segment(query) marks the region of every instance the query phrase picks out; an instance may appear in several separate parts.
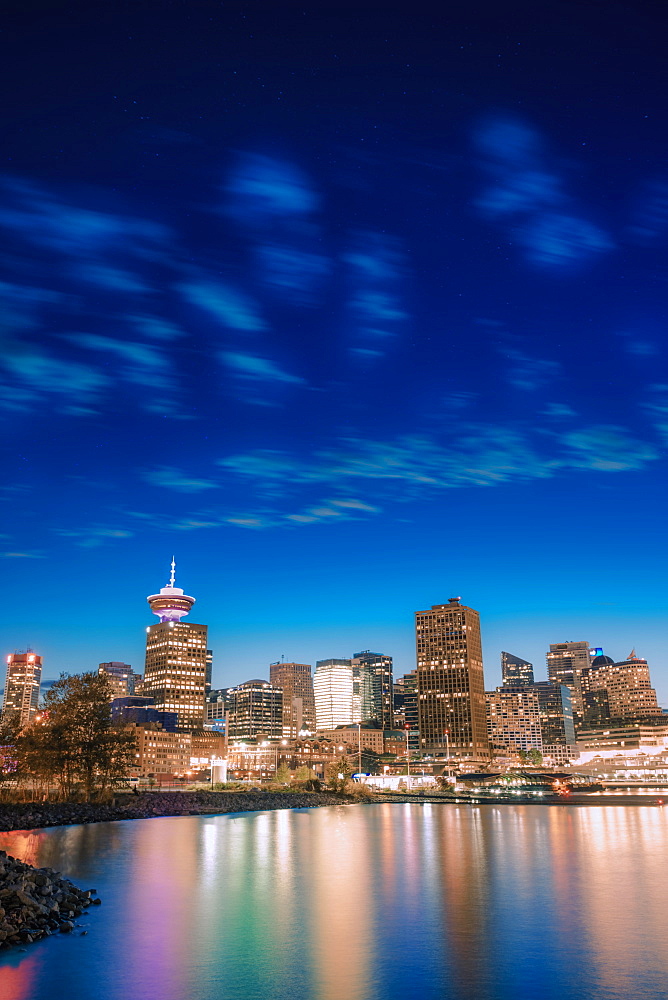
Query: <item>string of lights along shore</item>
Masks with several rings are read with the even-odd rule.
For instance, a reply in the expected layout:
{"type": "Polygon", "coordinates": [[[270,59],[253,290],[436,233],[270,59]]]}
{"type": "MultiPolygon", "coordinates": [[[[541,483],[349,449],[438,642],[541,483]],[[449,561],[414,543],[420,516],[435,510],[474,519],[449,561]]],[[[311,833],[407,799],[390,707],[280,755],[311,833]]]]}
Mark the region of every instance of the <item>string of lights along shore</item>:
{"type": "MultiPolygon", "coordinates": [[[[107,678],[112,720],[135,730],[137,746],[137,777],[197,774],[220,756],[238,777],[271,777],[282,766],[322,776],[339,754],[359,754],[355,763],[376,773],[397,774],[420,759],[422,773],[436,775],[452,765],[475,770],[496,762],[525,760],[528,753],[552,766],[574,765],[594,756],[634,751],[668,755],[668,713],[659,706],[647,663],[633,651],[618,662],[584,640],[550,643],[546,653],[546,680],[535,680],[534,664],[511,652],[501,651],[501,684],[493,690],[485,690],[480,614],[457,596],[415,613],[416,667],[395,678],[391,654],[365,649],[347,656],[329,656],[312,664],[281,659],[269,664],[269,680],[258,677],[230,687],[212,688],[213,653],[208,647],[208,625],[185,620],[197,601],[176,584],[176,564],[173,557],[167,584],[146,600],[158,621],[147,627],[144,675],[120,659],[98,663],[98,672],[107,678]]],[[[7,654],[7,672],[2,715],[26,727],[34,722],[40,709],[41,655],[30,649],[7,654]]]]}

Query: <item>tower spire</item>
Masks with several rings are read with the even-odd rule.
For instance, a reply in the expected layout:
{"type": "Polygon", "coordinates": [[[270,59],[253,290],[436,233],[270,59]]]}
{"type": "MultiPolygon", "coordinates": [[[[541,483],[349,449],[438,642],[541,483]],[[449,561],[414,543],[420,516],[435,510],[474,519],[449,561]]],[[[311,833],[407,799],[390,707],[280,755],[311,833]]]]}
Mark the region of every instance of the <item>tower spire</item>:
{"type": "Polygon", "coordinates": [[[175,560],[172,556],[171,565],[171,570],[168,585],[162,588],[158,594],[150,595],[147,599],[153,613],[160,618],[160,622],[178,622],[183,616],[188,614],[195,602],[195,598],[184,594],[183,589],[175,587],[175,560]]]}

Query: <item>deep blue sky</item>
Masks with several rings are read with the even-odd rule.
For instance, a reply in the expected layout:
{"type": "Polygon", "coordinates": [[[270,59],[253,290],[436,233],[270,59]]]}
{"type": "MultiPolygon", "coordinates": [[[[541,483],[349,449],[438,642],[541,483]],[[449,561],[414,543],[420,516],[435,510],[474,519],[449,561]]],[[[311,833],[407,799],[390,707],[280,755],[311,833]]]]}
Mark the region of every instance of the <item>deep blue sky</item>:
{"type": "Polygon", "coordinates": [[[414,666],[412,613],[457,594],[481,612],[488,687],[498,682],[501,648],[535,661],[541,678],[548,643],[583,638],[621,659],[634,647],[648,659],[661,700],[668,704],[668,661],[665,644],[665,445],[668,438],[668,375],[665,370],[668,225],[665,88],[666,17],[658,3],[575,2],[444,5],[417,3],[163,2],[17,4],[6,37],[9,90],[0,185],[3,453],[4,652],[31,645],[45,656],[45,677],[121,658],[142,669],[144,628],[152,621],[144,597],[165,584],[174,552],[180,585],[199,599],[192,619],[209,623],[216,685],[268,674],[268,662],[281,656],[306,662],[372,648],[395,655],[398,674],[414,666]]]}

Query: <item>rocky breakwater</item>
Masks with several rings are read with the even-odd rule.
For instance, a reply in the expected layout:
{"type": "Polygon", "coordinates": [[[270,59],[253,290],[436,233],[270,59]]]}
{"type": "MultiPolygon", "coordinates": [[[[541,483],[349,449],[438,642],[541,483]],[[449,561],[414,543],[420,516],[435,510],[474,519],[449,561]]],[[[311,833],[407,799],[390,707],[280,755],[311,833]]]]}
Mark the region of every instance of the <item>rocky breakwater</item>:
{"type": "Polygon", "coordinates": [[[68,933],[74,930],[74,922],[88,906],[99,904],[101,900],[94,898],[95,890],[82,891],[54,870],[47,868],[35,868],[0,851],[0,950],[28,944],[57,932],[68,933]]]}
{"type": "Polygon", "coordinates": [[[118,794],[113,804],[63,803],[0,803],[0,831],[28,830],[52,826],[168,816],[214,814],[247,811],[314,807],[338,804],[347,799],[331,792],[310,792],[253,788],[248,790],[212,792],[204,791],[188,791],[169,792],[149,791],[138,794],[118,794]]]}

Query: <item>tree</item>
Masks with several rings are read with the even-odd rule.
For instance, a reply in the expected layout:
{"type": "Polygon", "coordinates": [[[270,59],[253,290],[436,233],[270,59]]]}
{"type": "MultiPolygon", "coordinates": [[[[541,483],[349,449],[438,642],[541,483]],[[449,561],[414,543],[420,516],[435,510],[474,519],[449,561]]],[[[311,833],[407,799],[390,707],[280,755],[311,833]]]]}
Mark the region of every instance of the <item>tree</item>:
{"type": "Polygon", "coordinates": [[[347,757],[341,756],[329,764],[327,768],[327,781],[334,791],[343,791],[347,781],[352,773],[349,762],[347,757]]]}
{"type": "Polygon", "coordinates": [[[20,725],[18,719],[15,715],[4,714],[0,719],[0,782],[14,782],[21,778],[17,747],[20,735],[20,725]]]}
{"type": "Polygon", "coordinates": [[[534,766],[539,767],[543,765],[543,756],[541,752],[536,748],[531,748],[526,755],[528,762],[534,766]]]}
{"type": "Polygon", "coordinates": [[[114,782],[127,776],[129,768],[135,759],[135,740],[132,732],[112,725],[110,707],[110,686],[106,676],[92,672],[71,676],[63,673],[44,697],[43,724],[34,726],[25,734],[24,757],[33,774],[40,768],[50,773],[57,782],[62,796],[66,798],[71,796],[77,781],[82,783],[85,797],[88,802],[95,794],[103,794],[114,782]]]}
{"type": "Polygon", "coordinates": [[[317,779],[317,775],[314,770],[305,765],[302,765],[296,770],[295,775],[296,780],[302,781],[315,780],[317,779]]]}
{"type": "Polygon", "coordinates": [[[290,769],[286,763],[281,763],[279,766],[275,776],[275,780],[280,783],[284,784],[288,783],[291,779],[291,773],[290,769]]]}

